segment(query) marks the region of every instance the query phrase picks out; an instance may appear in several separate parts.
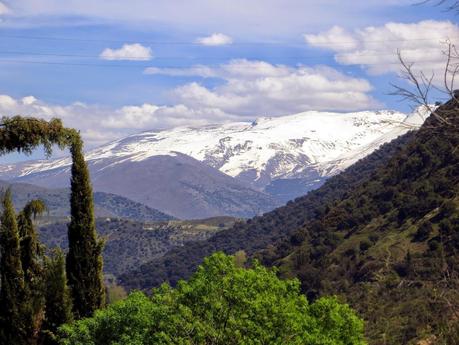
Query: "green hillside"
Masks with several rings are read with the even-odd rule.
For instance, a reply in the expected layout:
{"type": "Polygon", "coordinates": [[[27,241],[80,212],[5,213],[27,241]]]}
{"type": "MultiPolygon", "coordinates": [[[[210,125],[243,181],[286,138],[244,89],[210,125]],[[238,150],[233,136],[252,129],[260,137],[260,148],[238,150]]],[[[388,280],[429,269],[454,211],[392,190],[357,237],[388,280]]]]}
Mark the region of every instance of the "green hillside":
{"type": "Polygon", "coordinates": [[[371,179],[372,174],[380,167],[384,166],[396,152],[400,150],[414,136],[411,132],[388,144],[382,146],[375,152],[361,160],[342,173],[329,179],[322,187],[290,202],[284,206],[260,216],[241,222],[236,223],[232,228],[220,232],[205,241],[187,244],[187,246],[175,248],[168,252],[164,257],[153,260],[132,271],[121,276],[121,283],[126,287],[132,289],[149,289],[153,286],[158,286],[165,281],[175,284],[179,279],[188,278],[205,257],[216,251],[223,251],[229,254],[234,253],[239,250],[243,250],[250,255],[269,246],[273,246],[279,241],[290,236],[300,227],[321,212],[327,204],[339,199],[349,190],[366,180],[371,179]]]}
{"type": "Polygon", "coordinates": [[[319,189],[263,216],[254,218],[215,235],[208,240],[173,249],[165,255],[121,276],[120,282],[127,287],[147,289],[164,281],[176,283],[179,278],[188,278],[204,257],[217,250],[233,253],[241,249],[257,257],[266,265],[278,266],[283,277],[298,277],[307,296],[312,299],[325,295],[335,294],[359,311],[366,321],[366,332],[371,344],[417,344],[419,340],[431,344],[454,344],[459,342],[456,336],[459,305],[458,287],[459,245],[459,131],[459,110],[456,102],[451,101],[440,107],[439,112],[446,121],[431,116],[420,130],[402,137],[360,161],[343,173],[329,180],[319,189]]]}
{"type": "MultiPolygon", "coordinates": [[[[144,263],[160,257],[172,248],[183,245],[190,241],[201,241],[206,239],[218,232],[232,226],[237,219],[229,217],[217,217],[203,220],[182,221],[176,220],[161,222],[139,222],[126,219],[112,218],[99,218],[96,222],[97,231],[106,241],[103,253],[105,273],[117,276],[125,272],[136,268],[144,263]]],[[[67,220],[45,219],[40,220],[40,240],[49,248],[60,247],[66,249],[68,244],[67,235],[67,220]]]]}
{"type": "Polygon", "coordinates": [[[311,299],[323,295],[337,294],[361,313],[367,322],[367,335],[373,344],[414,344],[424,339],[436,344],[458,344],[459,277],[459,110],[456,103],[448,102],[439,112],[447,121],[440,121],[432,115],[416,134],[415,138],[390,160],[386,166],[379,168],[372,178],[350,190],[340,199],[328,204],[321,212],[286,241],[259,254],[265,264],[279,266],[283,277],[298,277],[302,283],[302,289],[311,299]]]}

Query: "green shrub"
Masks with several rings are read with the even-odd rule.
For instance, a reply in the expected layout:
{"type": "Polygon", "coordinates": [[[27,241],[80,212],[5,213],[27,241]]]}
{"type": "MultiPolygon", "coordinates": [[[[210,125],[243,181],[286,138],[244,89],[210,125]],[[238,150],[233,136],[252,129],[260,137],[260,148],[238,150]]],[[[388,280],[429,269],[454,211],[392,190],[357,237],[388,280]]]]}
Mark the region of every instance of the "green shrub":
{"type": "Polygon", "coordinates": [[[93,317],[81,320],[61,327],[61,345],[93,345],[106,344],[129,345],[178,344],[277,344],[358,345],[365,344],[363,337],[363,323],[347,305],[341,304],[334,298],[321,298],[311,305],[301,293],[298,280],[280,280],[275,272],[255,263],[252,268],[246,269],[237,265],[233,257],[218,253],[206,259],[189,281],[180,281],[175,289],[166,284],[154,290],[152,296],[148,297],[141,292],[134,292],[126,299],[109,306],[105,309],[97,311],[93,317]]]}

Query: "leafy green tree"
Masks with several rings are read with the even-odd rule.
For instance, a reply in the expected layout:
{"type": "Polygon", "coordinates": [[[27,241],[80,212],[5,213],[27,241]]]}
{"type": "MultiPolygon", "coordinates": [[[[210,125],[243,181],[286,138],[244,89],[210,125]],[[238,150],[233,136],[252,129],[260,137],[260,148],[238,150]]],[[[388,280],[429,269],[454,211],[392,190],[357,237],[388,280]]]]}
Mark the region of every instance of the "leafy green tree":
{"type": "Polygon", "coordinates": [[[71,298],[69,289],[67,284],[67,280],[65,268],[65,255],[61,249],[55,249],[52,256],[45,259],[45,293],[44,295],[46,303],[45,310],[45,316],[42,328],[42,337],[44,345],[49,345],[56,344],[55,334],[59,326],[72,321],[73,319],[71,298]]]}
{"type": "Polygon", "coordinates": [[[205,260],[189,281],[180,281],[175,289],[166,284],[153,291],[153,295],[149,297],[140,292],[134,292],[125,300],[112,304],[105,309],[97,311],[94,316],[61,327],[61,344],[68,345],[85,344],[89,345],[110,344],[124,345],[183,344],[280,344],[341,345],[360,345],[365,344],[363,337],[363,323],[347,305],[340,304],[335,298],[323,298],[310,305],[301,291],[298,280],[281,280],[276,276],[276,272],[268,269],[255,262],[250,269],[243,268],[235,262],[234,258],[217,252],[205,260]]]}
{"type": "Polygon", "coordinates": [[[11,197],[11,192],[8,188],[3,198],[3,213],[1,217],[0,238],[0,250],[1,254],[0,269],[1,284],[0,297],[0,344],[13,344],[17,345],[26,344],[27,328],[24,319],[26,307],[25,292],[24,274],[21,263],[21,254],[17,221],[11,197]]]}
{"type": "Polygon", "coordinates": [[[66,264],[67,275],[73,301],[73,309],[75,318],[77,319],[90,316],[97,309],[102,307],[105,302],[105,290],[103,282],[103,267],[102,254],[103,242],[97,238],[94,214],[92,188],[90,182],[89,172],[86,164],[82,150],[82,140],[75,140],[72,144],[71,149],[72,161],[71,194],[71,220],[68,229],[69,250],[67,255],[66,264]]]}

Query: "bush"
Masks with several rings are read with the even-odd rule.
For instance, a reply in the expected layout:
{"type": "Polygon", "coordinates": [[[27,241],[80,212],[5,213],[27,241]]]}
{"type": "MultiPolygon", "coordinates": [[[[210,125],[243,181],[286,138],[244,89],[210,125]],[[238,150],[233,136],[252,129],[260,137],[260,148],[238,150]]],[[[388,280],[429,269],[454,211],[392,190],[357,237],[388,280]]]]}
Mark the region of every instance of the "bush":
{"type": "Polygon", "coordinates": [[[372,245],[372,243],[371,242],[367,240],[364,240],[360,242],[359,247],[361,252],[364,252],[368,250],[372,245]]]}
{"type": "Polygon", "coordinates": [[[416,242],[420,242],[424,241],[428,239],[433,230],[432,224],[428,221],[426,221],[419,227],[414,235],[413,241],[416,242]]]}
{"type": "Polygon", "coordinates": [[[68,345],[86,344],[91,345],[107,344],[128,345],[179,344],[277,344],[357,345],[364,344],[363,336],[363,323],[347,305],[341,304],[334,298],[322,298],[310,305],[300,291],[300,286],[298,280],[279,280],[275,272],[255,263],[251,269],[245,269],[236,265],[233,257],[218,253],[206,259],[189,281],[180,281],[175,289],[166,284],[154,290],[151,298],[140,292],[134,292],[126,299],[96,312],[95,316],[61,327],[61,344],[68,345]]]}

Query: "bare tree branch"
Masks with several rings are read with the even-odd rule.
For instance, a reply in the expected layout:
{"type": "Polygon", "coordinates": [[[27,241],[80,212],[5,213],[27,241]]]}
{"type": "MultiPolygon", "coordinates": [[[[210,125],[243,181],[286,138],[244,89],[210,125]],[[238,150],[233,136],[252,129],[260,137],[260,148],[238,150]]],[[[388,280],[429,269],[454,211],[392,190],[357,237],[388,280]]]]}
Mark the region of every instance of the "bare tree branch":
{"type": "Polygon", "coordinates": [[[435,7],[436,6],[440,7],[444,7],[446,11],[450,11],[455,12],[459,15],[459,0],[425,0],[415,4],[418,5],[422,5],[429,4],[433,3],[435,7]]]}
{"type": "Polygon", "coordinates": [[[416,70],[414,62],[407,62],[403,56],[401,51],[397,52],[401,67],[400,78],[405,81],[407,85],[403,85],[391,84],[394,90],[389,94],[401,97],[402,100],[410,102],[413,110],[418,110],[418,114],[422,117],[424,112],[428,115],[433,115],[436,119],[442,123],[450,125],[451,124],[445,111],[438,112],[437,109],[440,104],[439,100],[434,98],[439,93],[444,95],[447,101],[452,99],[459,103],[459,90],[456,89],[457,81],[456,77],[459,72],[459,55],[456,46],[449,41],[445,41],[446,48],[443,52],[445,59],[445,63],[441,77],[443,80],[438,80],[434,72],[427,76],[422,70],[420,71],[416,70]]]}

